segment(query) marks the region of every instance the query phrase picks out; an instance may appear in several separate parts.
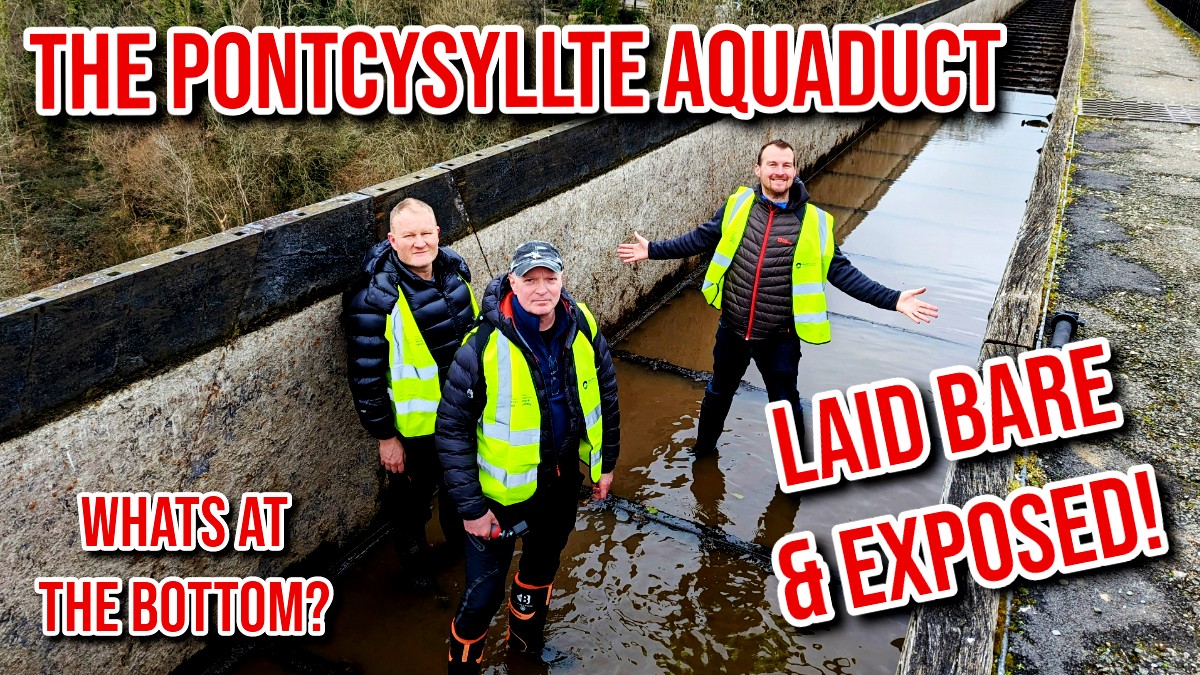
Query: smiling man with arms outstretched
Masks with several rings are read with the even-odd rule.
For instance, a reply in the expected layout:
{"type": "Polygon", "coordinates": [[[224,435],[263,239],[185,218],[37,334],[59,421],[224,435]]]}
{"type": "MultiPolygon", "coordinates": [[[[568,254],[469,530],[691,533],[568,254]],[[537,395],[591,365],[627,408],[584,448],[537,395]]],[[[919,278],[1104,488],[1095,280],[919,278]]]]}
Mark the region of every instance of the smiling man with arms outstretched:
{"type": "Polygon", "coordinates": [[[871,280],[842,255],[834,241],[832,216],[810,203],[805,185],[796,176],[794,148],[783,140],[773,140],[761,147],[753,172],[759,183],[755,188],[741,187],[730,196],[712,219],[693,230],[668,241],[650,242],[635,232],[636,242],[618,246],[618,255],[625,264],[643,260],[681,258],[704,253],[712,256],[701,288],[707,302],[722,312],[716,336],[713,372],[702,403],[693,453],[698,456],[714,452],[735,394],[751,358],[760,369],[770,401],[786,400],[792,404],[798,435],[804,436],[797,384],[801,342],[820,344],[830,341],[830,325],[825,294],[826,281],[856,299],[882,309],[898,311],[919,324],[937,318],[937,308],[917,298],[926,288],[897,292],[871,280]]]}

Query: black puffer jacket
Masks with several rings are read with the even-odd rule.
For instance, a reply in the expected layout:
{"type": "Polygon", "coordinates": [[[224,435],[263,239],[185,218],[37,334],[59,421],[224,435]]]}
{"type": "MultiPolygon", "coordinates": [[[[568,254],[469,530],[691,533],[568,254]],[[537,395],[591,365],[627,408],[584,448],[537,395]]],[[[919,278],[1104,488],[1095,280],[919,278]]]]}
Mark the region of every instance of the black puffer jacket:
{"type": "MultiPolygon", "coordinates": [[[[781,216],[801,218],[809,195],[802,182],[797,178],[789,193],[789,204],[781,210],[763,197],[761,185],[754,186],[755,198],[745,236],[733,263],[727,272],[722,304],[723,318],[730,326],[744,335],[748,326],[754,278],[750,260],[756,265],[767,221],[773,208],[775,212],[758,297],[754,298],[756,315],[752,339],[764,337],[762,329],[791,330],[790,263],[787,273],[767,279],[768,263],[784,254],[780,247],[794,247],[795,239],[775,232],[781,216]],[[785,308],[785,320],[777,327],[770,318],[780,318],[778,310],[785,308]],[[769,319],[760,327],[760,312],[769,319]],[[776,297],[786,288],[786,299],[776,297]],[[788,244],[779,243],[778,238],[788,240],[788,244]],[[778,283],[778,291],[769,285],[778,283]],[[769,284],[764,292],[763,282],[769,284]]],[[[834,253],[827,276],[828,282],[855,299],[885,310],[894,310],[901,293],[874,281],[857,269],[835,244],[834,253]]],[[[712,218],[689,232],[669,240],[649,243],[649,259],[670,259],[688,257],[702,253],[711,255],[719,244],[725,207],[723,202],[712,218]]],[[[788,261],[794,252],[785,255],[788,261]]]]}
{"type": "Polygon", "coordinates": [[[725,275],[722,303],[725,321],[733,330],[749,339],[761,339],[792,330],[794,326],[791,273],[798,239],[809,196],[802,183],[796,183],[789,192],[789,203],[781,208],[765,199],[759,185],[742,240],[725,275]]]}
{"type": "MultiPolygon", "coordinates": [[[[483,516],[491,507],[484,496],[479,482],[477,458],[477,427],[486,402],[486,384],[483,373],[482,354],[493,330],[499,330],[523,350],[538,391],[542,426],[540,475],[553,475],[558,465],[570,459],[553,456],[550,405],[546,399],[540,371],[513,323],[511,305],[506,306],[505,298],[512,294],[505,274],[491,281],[484,294],[480,327],[457,352],[444,386],[437,415],[436,442],[450,495],[462,517],[469,520],[483,516]]],[[[603,418],[602,456],[602,473],[612,472],[618,459],[620,422],[615,371],[606,339],[598,331],[592,338],[601,395],[601,410],[603,418]]],[[[561,363],[568,369],[563,378],[570,383],[577,381],[570,347],[582,323],[586,335],[586,321],[577,308],[575,301],[564,291],[562,297],[570,324],[567,330],[565,355],[561,363]]],[[[568,437],[578,439],[584,434],[583,413],[575,385],[568,385],[567,390],[571,415],[568,437]]],[[[567,447],[578,448],[577,441],[567,447]]]]}
{"type": "Polygon", "coordinates": [[[343,297],[342,321],[347,341],[347,376],[361,424],[377,440],[398,437],[388,393],[388,343],[385,333],[387,320],[398,299],[398,289],[402,288],[419,329],[439,367],[439,373],[443,382],[461,340],[473,324],[474,316],[469,285],[470,271],[461,257],[449,248],[441,247],[434,263],[434,278],[428,281],[420,278],[401,263],[386,239],[374,246],[365,257],[360,271],[343,297]]]}

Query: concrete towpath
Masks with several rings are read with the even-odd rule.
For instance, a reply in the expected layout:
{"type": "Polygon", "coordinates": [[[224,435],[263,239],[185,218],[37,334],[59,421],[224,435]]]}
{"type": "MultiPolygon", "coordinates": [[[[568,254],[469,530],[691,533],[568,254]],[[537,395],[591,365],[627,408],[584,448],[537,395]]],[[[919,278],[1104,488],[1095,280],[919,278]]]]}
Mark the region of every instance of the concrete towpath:
{"type": "MultiPolygon", "coordinates": [[[[1064,215],[1065,238],[1058,257],[1055,309],[1077,311],[1088,323],[1078,337],[1107,337],[1111,345],[1115,395],[1125,412],[1125,427],[1117,432],[1081,439],[1039,451],[1029,478],[1035,483],[1150,463],[1156,470],[1171,549],[1168,555],[1095,572],[1063,576],[1015,589],[1006,662],[1000,665],[1006,673],[1119,673],[1200,672],[1200,124],[1138,121],[1081,116],[1078,120],[1068,205],[1064,215]]],[[[1085,0],[1086,45],[1081,98],[1200,106],[1200,40],[1151,0],[1085,0]]]]}

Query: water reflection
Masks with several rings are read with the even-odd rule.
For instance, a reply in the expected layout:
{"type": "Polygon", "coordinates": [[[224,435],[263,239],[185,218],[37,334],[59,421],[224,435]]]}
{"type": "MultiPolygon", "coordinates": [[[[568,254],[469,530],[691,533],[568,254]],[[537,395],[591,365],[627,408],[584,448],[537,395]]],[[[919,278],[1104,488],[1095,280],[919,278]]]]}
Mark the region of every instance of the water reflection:
{"type": "Polygon", "coordinates": [[[692,475],[689,487],[695,502],[694,519],[700,522],[723,529],[732,522],[724,515],[721,507],[722,501],[729,497],[737,498],[744,497],[738,493],[727,494],[724,475],[720,468],[716,457],[708,456],[695,459],[690,466],[692,475]]]}

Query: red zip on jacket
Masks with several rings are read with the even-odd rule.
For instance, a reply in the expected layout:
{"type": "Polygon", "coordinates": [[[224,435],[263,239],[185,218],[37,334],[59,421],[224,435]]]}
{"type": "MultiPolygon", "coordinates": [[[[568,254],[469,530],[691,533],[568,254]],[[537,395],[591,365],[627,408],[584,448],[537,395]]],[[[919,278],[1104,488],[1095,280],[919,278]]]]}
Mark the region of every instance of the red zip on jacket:
{"type": "Polygon", "coordinates": [[[753,324],[756,302],[762,267],[767,247],[769,244],[769,237],[774,215],[777,209],[773,206],[769,206],[769,214],[767,223],[765,229],[759,256],[756,268],[749,311],[747,329],[745,339],[750,341],[753,324]]]}

